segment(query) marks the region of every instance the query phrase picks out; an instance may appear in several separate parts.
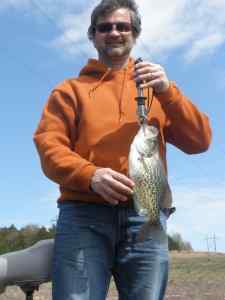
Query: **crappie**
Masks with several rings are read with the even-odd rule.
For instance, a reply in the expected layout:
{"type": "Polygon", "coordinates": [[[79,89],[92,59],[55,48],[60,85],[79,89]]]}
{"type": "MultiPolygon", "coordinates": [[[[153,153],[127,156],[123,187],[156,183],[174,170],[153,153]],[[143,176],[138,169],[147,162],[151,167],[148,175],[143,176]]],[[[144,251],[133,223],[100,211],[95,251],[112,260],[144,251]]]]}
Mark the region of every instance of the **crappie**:
{"type": "Polygon", "coordinates": [[[168,182],[165,169],[159,154],[158,131],[156,127],[143,124],[134,138],[130,147],[129,160],[129,176],[135,182],[133,199],[134,201],[134,206],[138,214],[148,217],[148,222],[143,227],[140,232],[141,240],[153,224],[160,226],[160,208],[164,202],[167,203],[172,203],[172,197],[170,188],[168,182]]]}

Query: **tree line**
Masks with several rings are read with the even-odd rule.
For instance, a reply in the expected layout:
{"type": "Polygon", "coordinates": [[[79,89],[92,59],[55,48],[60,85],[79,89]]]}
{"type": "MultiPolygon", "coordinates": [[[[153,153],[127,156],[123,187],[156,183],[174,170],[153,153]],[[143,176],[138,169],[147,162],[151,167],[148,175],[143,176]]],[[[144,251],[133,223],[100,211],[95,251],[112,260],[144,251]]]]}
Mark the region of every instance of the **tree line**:
{"type": "MultiPolygon", "coordinates": [[[[21,250],[29,247],[41,240],[54,238],[56,230],[55,224],[48,228],[44,226],[40,226],[31,224],[25,226],[18,230],[14,225],[7,227],[0,227],[0,255],[9,252],[21,250]]],[[[169,246],[169,250],[175,250],[179,251],[186,250],[191,251],[193,250],[191,244],[188,242],[184,241],[179,233],[176,233],[172,235],[168,235],[169,246]]]]}

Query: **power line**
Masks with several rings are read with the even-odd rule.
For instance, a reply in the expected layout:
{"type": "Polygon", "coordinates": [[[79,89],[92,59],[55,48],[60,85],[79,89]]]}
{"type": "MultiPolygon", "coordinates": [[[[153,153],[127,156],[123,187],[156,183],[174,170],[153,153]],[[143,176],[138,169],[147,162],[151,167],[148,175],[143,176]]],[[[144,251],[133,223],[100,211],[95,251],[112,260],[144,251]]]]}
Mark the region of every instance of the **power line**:
{"type": "Polygon", "coordinates": [[[206,242],[207,250],[209,254],[210,250],[209,243],[211,241],[213,244],[213,249],[216,254],[217,250],[217,242],[218,238],[214,232],[212,236],[208,236],[205,238],[206,242]]]}
{"type": "Polygon", "coordinates": [[[214,251],[217,252],[217,248],[216,241],[217,243],[217,238],[215,234],[216,233],[214,233],[212,238],[214,246],[214,251]]]}
{"type": "Polygon", "coordinates": [[[206,240],[207,251],[209,254],[210,250],[209,245],[209,240],[208,236],[204,239],[206,240]]]}

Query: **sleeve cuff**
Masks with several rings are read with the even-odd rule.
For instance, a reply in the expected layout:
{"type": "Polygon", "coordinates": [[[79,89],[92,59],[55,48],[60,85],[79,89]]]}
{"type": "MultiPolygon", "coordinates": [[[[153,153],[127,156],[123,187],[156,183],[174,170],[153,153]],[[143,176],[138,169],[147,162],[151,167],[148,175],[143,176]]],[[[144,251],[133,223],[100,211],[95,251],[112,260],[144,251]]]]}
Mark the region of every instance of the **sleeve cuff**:
{"type": "Polygon", "coordinates": [[[177,87],[175,83],[171,81],[169,87],[165,92],[157,94],[156,95],[157,98],[160,102],[168,104],[173,102],[181,100],[180,99],[180,92],[177,87]]]}
{"type": "Polygon", "coordinates": [[[76,184],[77,190],[83,191],[86,192],[90,192],[91,190],[90,188],[91,180],[94,174],[97,169],[97,167],[91,164],[88,165],[84,167],[80,170],[79,175],[75,180],[76,180],[76,184]]]}

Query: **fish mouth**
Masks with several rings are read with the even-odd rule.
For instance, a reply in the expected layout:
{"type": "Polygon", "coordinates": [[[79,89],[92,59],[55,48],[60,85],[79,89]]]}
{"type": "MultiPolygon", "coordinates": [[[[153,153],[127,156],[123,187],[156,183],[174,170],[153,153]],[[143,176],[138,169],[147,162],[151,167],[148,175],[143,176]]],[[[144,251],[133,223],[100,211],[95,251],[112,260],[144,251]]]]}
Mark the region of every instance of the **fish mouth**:
{"type": "Polygon", "coordinates": [[[154,126],[150,125],[150,126],[148,125],[146,126],[142,126],[143,131],[145,135],[151,133],[151,136],[157,136],[159,132],[158,128],[154,126]]]}
{"type": "Polygon", "coordinates": [[[146,155],[148,154],[144,151],[140,151],[142,150],[137,148],[137,151],[139,155],[139,159],[141,160],[147,157],[149,157],[149,155],[146,155]]]}

